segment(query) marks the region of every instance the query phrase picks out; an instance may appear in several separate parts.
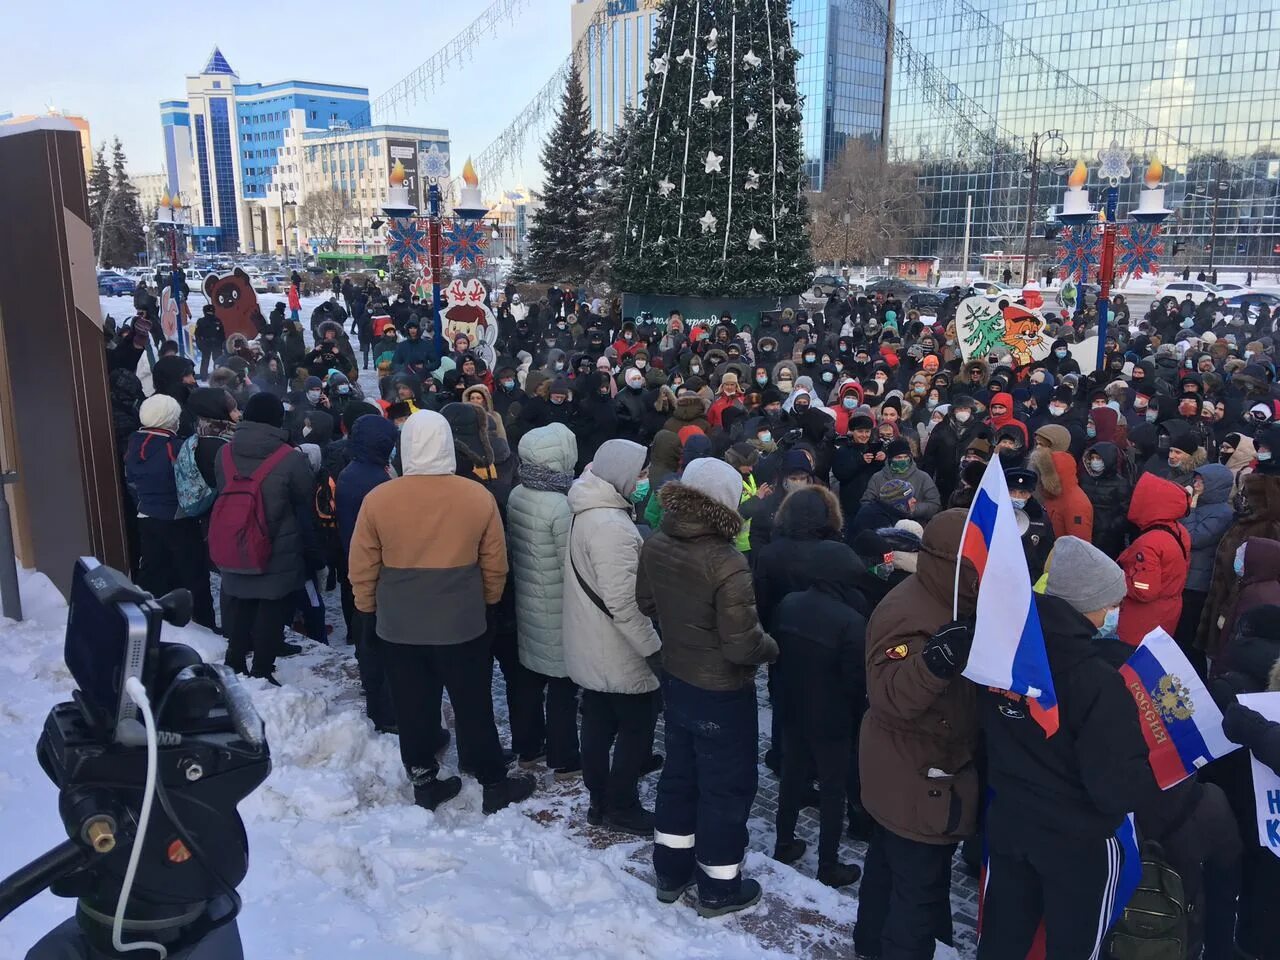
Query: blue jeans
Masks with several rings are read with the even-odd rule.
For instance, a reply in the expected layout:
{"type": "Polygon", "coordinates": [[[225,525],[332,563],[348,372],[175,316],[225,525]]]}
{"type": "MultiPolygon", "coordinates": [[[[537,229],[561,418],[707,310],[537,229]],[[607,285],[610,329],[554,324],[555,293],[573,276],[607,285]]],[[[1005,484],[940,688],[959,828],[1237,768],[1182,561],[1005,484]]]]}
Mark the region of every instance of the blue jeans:
{"type": "Polygon", "coordinates": [[[741,866],[748,840],[747,821],[757,788],[758,717],[754,683],[734,691],[706,691],[667,674],[663,680],[666,759],[658,786],[655,813],[654,867],[660,889],[676,889],[696,876],[701,901],[720,901],[736,894],[741,886],[741,866]]]}

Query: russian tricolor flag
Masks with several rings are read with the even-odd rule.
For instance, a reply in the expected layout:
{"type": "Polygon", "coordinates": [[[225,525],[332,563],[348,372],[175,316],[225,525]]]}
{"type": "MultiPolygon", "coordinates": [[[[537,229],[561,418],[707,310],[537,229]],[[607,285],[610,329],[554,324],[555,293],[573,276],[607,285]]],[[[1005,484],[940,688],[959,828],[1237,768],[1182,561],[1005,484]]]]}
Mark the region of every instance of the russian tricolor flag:
{"type": "Polygon", "coordinates": [[[1046,737],[1051,737],[1059,727],[1058,707],[1037,608],[1014,511],[999,458],[994,456],[987,466],[973,500],[957,560],[956,587],[957,605],[961,559],[969,559],[980,577],[977,603],[975,637],[963,676],[981,685],[1025,695],[1032,717],[1044,729],[1046,737]]]}
{"type": "Polygon", "coordinates": [[[1150,765],[1161,788],[1168,789],[1193,775],[1200,767],[1238,748],[1222,731],[1222,715],[1205,686],[1173,639],[1160,627],[1147,635],[1119,671],[1137,707],[1140,725],[1148,748],[1150,765]]]}

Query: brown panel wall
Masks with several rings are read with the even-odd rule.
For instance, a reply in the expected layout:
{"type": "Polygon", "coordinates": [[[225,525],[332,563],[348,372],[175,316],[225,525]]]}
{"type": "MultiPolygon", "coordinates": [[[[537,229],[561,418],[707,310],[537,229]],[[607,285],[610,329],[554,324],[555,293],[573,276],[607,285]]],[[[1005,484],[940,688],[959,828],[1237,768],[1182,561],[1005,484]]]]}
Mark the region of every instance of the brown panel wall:
{"type": "Polygon", "coordinates": [[[42,129],[0,137],[0,378],[2,463],[20,474],[14,497],[22,563],[46,573],[65,593],[75,558],[87,552],[120,569],[128,569],[118,466],[106,376],[106,365],[91,246],[85,251],[88,215],[85,172],[77,131],[42,129]]]}

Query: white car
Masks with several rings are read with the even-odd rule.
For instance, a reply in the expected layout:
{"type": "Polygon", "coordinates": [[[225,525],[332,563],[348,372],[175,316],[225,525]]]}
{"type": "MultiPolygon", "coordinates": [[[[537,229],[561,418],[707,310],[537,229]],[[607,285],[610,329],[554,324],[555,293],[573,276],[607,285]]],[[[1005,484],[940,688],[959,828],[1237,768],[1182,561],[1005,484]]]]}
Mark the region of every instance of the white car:
{"type": "Polygon", "coordinates": [[[1172,296],[1180,302],[1190,297],[1193,303],[1199,304],[1207,299],[1211,295],[1217,297],[1221,295],[1221,289],[1210,283],[1199,281],[1174,281],[1166,284],[1158,290],[1158,297],[1172,296]]]}
{"type": "Polygon", "coordinates": [[[1230,297],[1249,292],[1251,288],[1243,284],[1231,282],[1225,282],[1216,285],[1217,289],[1223,296],[1230,297]]]}

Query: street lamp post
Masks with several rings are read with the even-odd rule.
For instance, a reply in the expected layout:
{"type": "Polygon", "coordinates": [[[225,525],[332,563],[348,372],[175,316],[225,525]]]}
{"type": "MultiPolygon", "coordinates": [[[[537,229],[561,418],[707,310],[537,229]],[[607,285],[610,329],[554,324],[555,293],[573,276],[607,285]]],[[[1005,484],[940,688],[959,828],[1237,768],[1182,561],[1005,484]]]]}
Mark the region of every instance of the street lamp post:
{"type": "Polygon", "coordinates": [[[1060,167],[1069,149],[1059,130],[1054,129],[1043,133],[1033,133],[1027,156],[1028,167],[1024,172],[1029,173],[1030,183],[1025,224],[1022,282],[1025,285],[1029,278],[1029,266],[1032,225],[1038,192],[1040,165],[1046,148],[1051,148],[1058,162],[1053,166],[1060,167]]]}
{"type": "Polygon", "coordinates": [[[296,193],[291,190],[286,191],[282,185],[277,191],[279,202],[283,256],[283,262],[286,270],[288,266],[288,248],[287,227],[285,221],[285,206],[296,206],[296,193]],[[285,193],[289,193],[289,200],[285,199],[285,193]]]}

